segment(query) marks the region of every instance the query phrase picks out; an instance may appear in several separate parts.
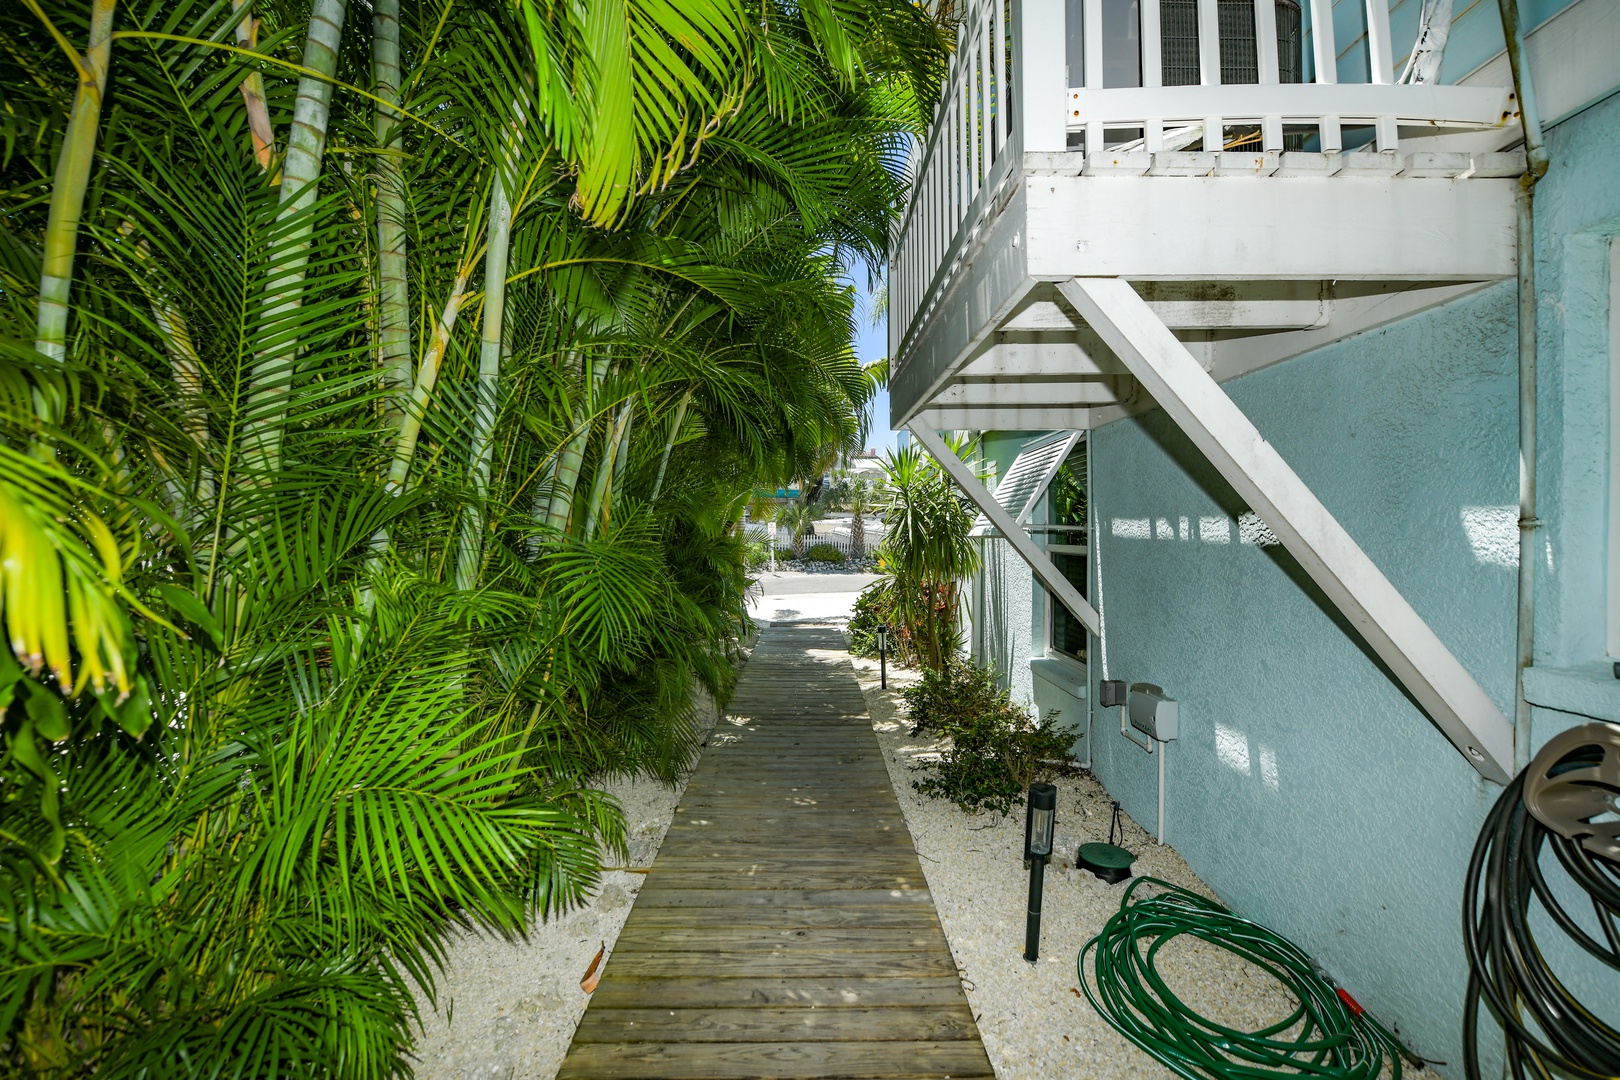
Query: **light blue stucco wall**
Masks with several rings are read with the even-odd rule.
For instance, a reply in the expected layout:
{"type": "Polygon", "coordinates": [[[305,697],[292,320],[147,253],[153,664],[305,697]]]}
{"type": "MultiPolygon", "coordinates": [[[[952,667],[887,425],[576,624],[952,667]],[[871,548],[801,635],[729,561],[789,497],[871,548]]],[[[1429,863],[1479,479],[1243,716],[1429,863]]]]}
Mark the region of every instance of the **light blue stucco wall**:
{"type": "MultiPolygon", "coordinates": [[[[1443,56],[1440,81],[1454,84],[1503,50],[1504,44],[1499,5],[1491,0],[1458,0],[1453,7],[1453,21],[1443,56]]],[[[1365,0],[1333,0],[1334,40],[1338,56],[1337,75],[1340,82],[1368,82],[1365,0]]],[[[1416,41],[1423,0],[1388,0],[1395,75],[1401,74],[1416,41]]],[[[1519,0],[1522,24],[1531,32],[1572,4],[1576,0],[1519,0]]],[[[1304,32],[1303,53],[1306,80],[1314,79],[1314,61],[1311,34],[1311,4],[1301,1],[1304,32]]]]}
{"type": "MultiPolygon", "coordinates": [[[[1237,520],[1248,509],[1160,411],[1092,432],[1095,598],[1106,630],[1093,655],[1093,702],[1099,678],[1157,682],[1181,703],[1181,740],[1167,749],[1167,838],[1227,903],[1300,942],[1423,1056],[1452,1063],[1440,1071],[1457,1076],[1465,966],[1460,937],[1461,884],[1483,817],[1502,789],[1483,781],[1410,700],[1281,548],[1245,542],[1237,520]]],[[[1507,714],[1513,715],[1517,509],[1515,286],[1507,281],[1375,332],[1365,333],[1225,385],[1228,392],[1507,714]]],[[[1604,633],[1609,472],[1609,240],[1620,231],[1620,96],[1550,129],[1553,170],[1539,188],[1536,219],[1540,337],[1540,517],[1536,666],[1527,682],[1534,710],[1534,746],[1589,717],[1620,719],[1620,685],[1610,675],[1604,633]]],[[[1117,734],[1117,717],[1095,711],[1094,772],[1136,820],[1151,828],[1156,802],[1155,761],[1117,734]]],[[[1039,635],[1038,600],[1019,591],[1029,572],[996,559],[1006,610],[987,602],[983,618],[1000,624],[997,662],[1022,668],[1039,635]]],[[[1620,1023],[1620,989],[1611,973],[1555,947],[1554,961],[1577,995],[1620,1023]]]]}
{"type": "MultiPolygon", "coordinates": [[[[1166,838],[1227,903],[1300,942],[1380,1015],[1394,1019],[1424,1056],[1453,1061],[1462,997],[1459,888],[1480,821],[1500,790],[1485,782],[1414,707],[1281,548],[1242,543],[1236,519],[1247,509],[1160,411],[1095,431],[1092,445],[1106,677],[1157,683],[1181,703],[1181,738],[1167,752],[1166,838]],[[1190,518],[1189,540],[1139,538],[1138,520],[1190,518]]],[[[1477,558],[1465,526],[1466,507],[1507,508],[1515,502],[1513,292],[1511,284],[1226,385],[1231,396],[1503,708],[1511,713],[1514,594],[1512,566],[1477,558]]],[[[1155,817],[1156,762],[1099,719],[1095,773],[1134,818],[1148,827],[1155,817]]],[[[1474,511],[1473,520],[1496,521],[1498,556],[1517,542],[1510,510],[1474,511]]]]}
{"type": "MultiPolygon", "coordinates": [[[[1036,588],[1030,570],[1005,540],[989,538],[979,541],[982,561],[975,599],[991,617],[976,617],[974,638],[967,643],[976,663],[995,668],[1014,700],[1027,706],[1034,700],[1030,658],[1044,648],[1044,594],[1036,588]]],[[[1004,432],[985,436],[979,448],[985,462],[994,464],[996,480],[1005,475],[1025,443],[1045,432],[1004,432]]]]}
{"type": "Polygon", "coordinates": [[[984,608],[997,614],[995,618],[977,620],[975,625],[982,630],[975,643],[974,662],[995,669],[1014,701],[1027,706],[1033,701],[1033,684],[1029,661],[1043,645],[1043,619],[1036,611],[1044,598],[1036,587],[1028,567],[1005,540],[989,539],[982,542],[984,555],[980,578],[984,608]]]}
{"type": "MultiPolygon", "coordinates": [[[[1426,1056],[1457,1063],[1465,967],[1460,939],[1460,890],[1481,820],[1501,790],[1479,778],[1326,604],[1283,548],[1242,543],[1235,519],[1247,509],[1160,411],[1092,433],[1098,583],[1106,634],[1095,676],[1157,682],[1181,702],[1181,740],[1168,751],[1167,839],[1229,904],[1298,940],[1426,1056]],[[1166,538],[1139,523],[1190,518],[1190,539],[1166,538]]],[[[1513,711],[1516,548],[1516,333],[1514,285],[1504,282],[1446,306],[1227,384],[1227,391],[1508,715],[1513,711]]],[[[1542,691],[1555,704],[1596,699],[1620,704],[1612,679],[1602,685],[1608,430],[1608,238],[1620,228],[1620,100],[1612,98],[1552,130],[1554,169],[1541,187],[1537,210],[1541,361],[1542,548],[1538,566],[1538,665],[1580,683],[1585,697],[1542,691]]],[[[1095,773],[1139,822],[1152,822],[1156,795],[1154,761],[1098,720],[1095,773]]],[[[1614,976],[1572,963],[1569,978],[1607,1013],[1620,1013],[1614,976]]],[[[1535,744],[1585,717],[1538,708],[1535,744]]]]}

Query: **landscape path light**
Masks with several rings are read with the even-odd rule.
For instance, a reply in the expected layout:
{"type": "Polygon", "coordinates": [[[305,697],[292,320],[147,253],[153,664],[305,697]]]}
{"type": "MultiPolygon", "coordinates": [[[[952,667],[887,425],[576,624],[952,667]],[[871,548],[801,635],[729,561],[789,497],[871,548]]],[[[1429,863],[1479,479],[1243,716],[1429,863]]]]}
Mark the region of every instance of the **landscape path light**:
{"type": "Polygon", "coordinates": [[[877,634],[880,657],[880,688],[886,691],[886,658],[889,628],[886,624],[880,624],[877,629],[877,634]]]}
{"type": "Polygon", "coordinates": [[[1057,788],[1049,783],[1035,783],[1029,787],[1026,815],[1026,831],[1024,858],[1030,870],[1030,877],[1024,960],[1033,963],[1037,961],[1038,957],[1044,867],[1052,852],[1057,796],[1057,788]]]}

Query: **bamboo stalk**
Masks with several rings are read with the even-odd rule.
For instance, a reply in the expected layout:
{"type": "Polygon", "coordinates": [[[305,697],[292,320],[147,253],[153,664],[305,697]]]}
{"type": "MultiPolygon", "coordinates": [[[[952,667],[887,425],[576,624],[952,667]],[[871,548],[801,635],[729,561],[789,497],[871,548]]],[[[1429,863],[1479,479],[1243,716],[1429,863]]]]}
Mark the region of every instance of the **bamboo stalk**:
{"type": "MultiPolygon", "coordinates": [[[[377,186],[379,358],[385,387],[391,391],[386,406],[388,419],[395,427],[400,423],[411,388],[411,355],[405,195],[402,162],[403,148],[402,115],[394,108],[378,105],[375,117],[376,136],[381,152],[376,156],[377,186]]],[[[375,0],[373,7],[373,72],[376,95],[392,106],[398,105],[400,79],[399,0],[375,0]]]]}
{"type": "Polygon", "coordinates": [[[620,475],[619,454],[626,449],[633,402],[633,397],[622,404],[612,424],[604,430],[603,449],[586,509],[587,516],[584,524],[583,535],[586,540],[592,539],[599,524],[606,524],[613,485],[620,475]]]}
{"type": "Polygon", "coordinates": [[[677,440],[693,391],[689,388],[682,396],[672,421],[662,454],[649,501],[649,505],[655,504],[659,496],[673,448],[677,440]]]}
{"type": "MultiPolygon", "coordinates": [[[[387,485],[396,494],[404,490],[427,407],[435,388],[441,365],[466,295],[466,290],[475,267],[476,249],[464,253],[450,292],[418,366],[409,404],[400,419],[387,485]]],[[[476,223],[484,208],[480,206],[473,209],[472,221],[476,223]]],[[[467,246],[473,247],[474,225],[469,231],[467,246]]]]}
{"type": "Polygon", "coordinates": [[[250,408],[253,414],[247,425],[248,463],[262,471],[273,470],[279,460],[281,436],[300,336],[293,328],[302,299],[314,227],[313,209],[318,195],[341,32],[348,0],[314,0],[303,55],[303,66],[312,72],[300,78],[283,170],[277,225],[279,235],[271,262],[272,279],[265,304],[264,321],[273,343],[256,355],[251,374],[250,408]]]}
{"type": "Polygon", "coordinates": [[[456,588],[464,590],[474,587],[482,560],[482,537],[485,525],[483,502],[488,492],[490,464],[500,370],[512,210],[501,167],[497,165],[493,182],[485,267],[483,322],[479,366],[475,387],[474,425],[469,453],[469,473],[473,483],[475,502],[463,511],[456,575],[456,588]]]}
{"type": "MultiPolygon", "coordinates": [[[[116,0],[93,0],[87,51],[74,59],[78,76],[78,87],[55,171],[44,241],[35,349],[59,363],[66,361],[66,334],[79,222],[95,152],[98,125],[110,59],[111,33],[116,0]]],[[[36,389],[36,407],[47,421],[58,419],[66,403],[59,400],[49,401],[36,389]]]]}
{"type": "MultiPolygon", "coordinates": [[[[262,74],[255,69],[245,77],[239,88],[244,100],[255,156],[261,168],[270,169],[274,153],[274,135],[266,100],[262,74]]],[[[247,50],[256,50],[258,20],[248,14],[241,17],[234,28],[238,46],[247,50]]],[[[251,0],[233,0],[233,8],[239,13],[251,4],[251,0]]]]}
{"type": "MultiPolygon", "coordinates": [[[[629,458],[629,449],[634,417],[633,398],[625,404],[628,411],[625,424],[619,440],[615,458],[611,492],[623,491],[624,478],[629,458]]],[[[602,514],[605,520],[608,514],[605,506],[602,514]]]]}
{"type": "Polygon", "coordinates": [[[559,456],[555,481],[546,518],[547,527],[561,531],[567,529],[572,510],[574,497],[591,428],[590,418],[594,410],[595,394],[607,372],[608,358],[605,352],[592,363],[588,380],[582,388],[580,404],[575,408],[574,433],[559,456]]]}

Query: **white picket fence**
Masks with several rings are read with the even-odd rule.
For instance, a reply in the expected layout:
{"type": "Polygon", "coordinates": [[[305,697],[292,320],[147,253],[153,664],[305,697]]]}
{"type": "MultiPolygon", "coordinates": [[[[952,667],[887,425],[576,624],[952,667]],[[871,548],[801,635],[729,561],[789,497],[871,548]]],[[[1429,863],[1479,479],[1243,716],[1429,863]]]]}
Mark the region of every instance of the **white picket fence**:
{"type": "MultiPolygon", "coordinates": [[[[847,558],[856,557],[850,536],[828,531],[823,533],[819,528],[816,535],[805,537],[804,550],[823,544],[834,547],[847,558]]],[[[750,522],[745,533],[747,541],[763,543],[769,540],[769,527],[766,523],[750,522]]],[[[875,537],[868,521],[868,528],[863,544],[862,557],[870,557],[880,534],[875,537]]],[[[779,530],[776,542],[779,552],[790,552],[793,546],[791,538],[785,531],[779,530]]]]}

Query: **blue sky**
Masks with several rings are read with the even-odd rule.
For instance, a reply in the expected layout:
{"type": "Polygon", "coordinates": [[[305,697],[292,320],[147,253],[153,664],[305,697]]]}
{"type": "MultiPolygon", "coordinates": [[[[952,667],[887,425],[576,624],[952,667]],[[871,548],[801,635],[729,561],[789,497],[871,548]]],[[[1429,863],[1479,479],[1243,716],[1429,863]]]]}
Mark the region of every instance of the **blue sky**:
{"type": "MultiPolygon", "coordinates": [[[[860,314],[854,346],[857,358],[862,364],[885,357],[887,353],[887,330],[886,319],[871,327],[869,314],[871,303],[870,290],[866,289],[865,272],[857,272],[854,283],[858,294],[857,310],[860,314]]],[[[872,405],[873,417],[868,445],[881,453],[896,448],[896,434],[889,427],[889,398],[886,390],[880,390],[872,405]]]]}

